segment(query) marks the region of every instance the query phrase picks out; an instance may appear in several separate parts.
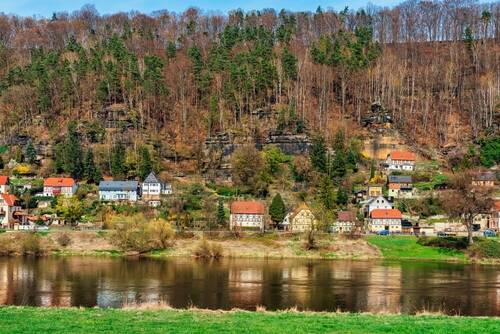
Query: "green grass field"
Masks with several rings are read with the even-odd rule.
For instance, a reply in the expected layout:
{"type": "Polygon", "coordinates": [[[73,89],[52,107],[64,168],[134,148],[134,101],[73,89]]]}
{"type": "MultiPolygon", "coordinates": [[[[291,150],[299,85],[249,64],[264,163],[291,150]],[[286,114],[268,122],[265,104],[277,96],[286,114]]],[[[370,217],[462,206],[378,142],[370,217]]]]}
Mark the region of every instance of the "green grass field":
{"type": "Polygon", "coordinates": [[[367,237],[367,241],[373,245],[379,248],[382,253],[384,258],[389,259],[414,259],[425,260],[448,261],[468,261],[464,253],[460,251],[444,248],[429,247],[420,245],[417,242],[417,238],[412,236],[378,236],[374,235],[367,237]]]}
{"type": "Polygon", "coordinates": [[[273,312],[254,312],[236,311],[232,312],[187,310],[136,310],[56,308],[2,307],[0,311],[0,333],[149,333],[288,333],[426,333],[500,333],[500,318],[455,317],[441,316],[413,316],[321,313],[273,312]]]}

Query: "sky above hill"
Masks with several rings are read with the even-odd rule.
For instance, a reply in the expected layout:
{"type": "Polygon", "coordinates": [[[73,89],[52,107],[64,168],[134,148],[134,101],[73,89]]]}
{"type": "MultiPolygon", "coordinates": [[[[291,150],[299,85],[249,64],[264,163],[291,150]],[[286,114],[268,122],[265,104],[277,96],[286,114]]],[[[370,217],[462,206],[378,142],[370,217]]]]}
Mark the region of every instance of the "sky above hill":
{"type": "MultiPolygon", "coordinates": [[[[357,9],[366,6],[369,0],[332,0],[328,1],[320,0],[228,0],[118,0],[102,0],[98,1],[86,0],[0,0],[0,11],[9,14],[14,14],[22,16],[39,16],[50,17],[52,13],[64,11],[69,12],[80,9],[83,5],[88,4],[94,5],[100,14],[107,14],[119,12],[128,12],[134,10],[146,13],[150,13],[161,9],[165,9],[169,11],[181,12],[190,7],[197,7],[203,10],[210,11],[218,11],[225,12],[232,9],[240,8],[244,10],[262,9],[265,8],[286,9],[296,11],[315,11],[318,6],[326,9],[330,7],[339,10],[347,6],[352,9],[357,9]]],[[[371,3],[380,6],[392,6],[402,1],[392,0],[372,0],[371,3]]]]}

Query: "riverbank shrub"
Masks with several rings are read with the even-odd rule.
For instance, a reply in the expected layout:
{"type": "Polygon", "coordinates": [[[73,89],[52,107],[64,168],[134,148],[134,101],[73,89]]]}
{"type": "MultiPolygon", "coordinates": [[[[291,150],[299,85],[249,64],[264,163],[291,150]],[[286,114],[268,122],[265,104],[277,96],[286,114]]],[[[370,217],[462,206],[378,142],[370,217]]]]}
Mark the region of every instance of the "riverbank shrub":
{"type": "Polygon", "coordinates": [[[417,243],[424,246],[453,249],[458,250],[463,250],[467,248],[468,244],[466,237],[421,237],[417,239],[417,243]]]}
{"type": "Polygon", "coordinates": [[[195,249],[193,255],[197,258],[215,258],[213,259],[221,258],[223,255],[223,250],[221,245],[217,243],[207,241],[206,239],[203,239],[198,245],[195,249]]]}
{"type": "Polygon", "coordinates": [[[71,242],[71,239],[68,233],[62,233],[58,235],[56,239],[57,243],[61,246],[64,247],[68,246],[71,242]]]}
{"type": "Polygon", "coordinates": [[[20,250],[22,255],[41,255],[42,253],[42,248],[40,240],[40,236],[36,233],[33,233],[29,232],[31,233],[26,233],[21,236],[21,243],[20,241],[21,248],[20,250]]]}
{"type": "Polygon", "coordinates": [[[473,258],[481,258],[500,259],[500,244],[498,241],[489,239],[482,238],[478,238],[468,249],[469,256],[473,258]]]}
{"type": "Polygon", "coordinates": [[[152,220],[147,219],[143,214],[139,214],[131,216],[119,216],[113,217],[110,223],[111,230],[110,237],[111,242],[124,251],[131,251],[143,253],[154,250],[165,249],[172,246],[175,233],[170,224],[164,220],[160,219],[152,220]]]}

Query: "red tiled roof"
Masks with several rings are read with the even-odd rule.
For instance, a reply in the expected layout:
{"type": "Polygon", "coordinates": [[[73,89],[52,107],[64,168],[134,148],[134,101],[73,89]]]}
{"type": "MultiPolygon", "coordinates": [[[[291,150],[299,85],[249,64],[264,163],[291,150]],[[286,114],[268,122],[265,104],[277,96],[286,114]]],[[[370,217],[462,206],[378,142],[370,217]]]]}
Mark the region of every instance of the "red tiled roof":
{"type": "Polygon", "coordinates": [[[500,211],[500,200],[496,200],[494,203],[494,207],[496,211],[500,211]]]}
{"type": "Polygon", "coordinates": [[[10,206],[14,206],[15,202],[17,199],[18,198],[14,195],[10,194],[1,194],[1,195],[3,199],[9,207],[10,206]]]}
{"type": "Polygon", "coordinates": [[[48,178],[44,180],[44,186],[49,187],[71,187],[75,185],[75,182],[73,178],[48,178]]]}
{"type": "Polygon", "coordinates": [[[397,209],[374,209],[371,213],[371,218],[374,219],[400,219],[403,217],[402,216],[401,212],[397,209]]]}
{"type": "Polygon", "coordinates": [[[356,216],[354,212],[350,211],[342,211],[338,212],[338,221],[344,221],[348,222],[353,221],[356,219],[356,216]]]}
{"type": "Polygon", "coordinates": [[[6,185],[8,182],[9,177],[7,176],[0,175],[0,185],[6,185]]]}
{"type": "Polygon", "coordinates": [[[401,187],[401,185],[397,183],[389,183],[388,187],[390,188],[388,189],[400,189],[401,187]]]}
{"type": "Polygon", "coordinates": [[[403,160],[414,161],[416,160],[416,156],[413,152],[405,151],[394,151],[390,153],[390,156],[392,160],[403,160]]]}
{"type": "Polygon", "coordinates": [[[232,214],[263,214],[265,213],[265,209],[263,204],[259,202],[253,201],[236,201],[231,204],[230,209],[232,214]]]}

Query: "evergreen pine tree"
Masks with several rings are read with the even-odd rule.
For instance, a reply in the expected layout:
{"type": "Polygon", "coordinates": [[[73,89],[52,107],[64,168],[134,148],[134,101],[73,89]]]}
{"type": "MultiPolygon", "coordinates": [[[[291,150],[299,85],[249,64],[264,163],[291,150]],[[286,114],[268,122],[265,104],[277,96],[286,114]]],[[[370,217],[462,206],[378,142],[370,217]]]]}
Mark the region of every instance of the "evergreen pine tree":
{"type": "Polygon", "coordinates": [[[33,164],[36,160],[36,151],[31,140],[27,143],[27,145],[25,154],[28,163],[33,164]]]}
{"type": "Polygon", "coordinates": [[[218,200],[217,219],[217,224],[220,225],[224,225],[225,221],[225,215],[224,206],[222,198],[219,198],[218,200]]]}
{"type": "Polygon", "coordinates": [[[113,147],[111,151],[111,173],[113,177],[124,177],[127,171],[126,169],[125,162],[125,149],[124,145],[120,142],[117,142],[113,147]]]}
{"type": "Polygon", "coordinates": [[[89,149],[86,154],[84,164],[84,176],[90,184],[91,183],[97,183],[102,179],[102,175],[98,166],[96,166],[93,153],[91,149],[89,149]]]}
{"type": "Polygon", "coordinates": [[[139,151],[138,172],[139,177],[143,180],[152,172],[153,166],[150,153],[148,148],[144,146],[142,146],[139,151]]]}
{"type": "Polygon", "coordinates": [[[76,122],[71,122],[68,126],[68,132],[67,137],[65,142],[64,153],[64,170],[72,176],[73,178],[78,179],[82,177],[84,172],[83,163],[83,153],[78,134],[76,128],[76,122]]]}
{"type": "Polygon", "coordinates": [[[282,222],[284,218],[286,213],[285,204],[282,199],[281,195],[278,192],[273,198],[270,206],[269,207],[269,214],[271,218],[271,219],[276,225],[282,222]]]}
{"type": "Polygon", "coordinates": [[[325,175],[321,181],[319,191],[319,197],[324,207],[329,210],[334,208],[335,200],[334,191],[333,186],[330,179],[326,176],[325,175]]]}
{"type": "Polygon", "coordinates": [[[331,176],[335,179],[339,179],[343,178],[346,174],[347,173],[346,166],[346,160],[344,151],[340,150],[335,152],[335,156],[331,164],[331,176]]]}
{"type": "Polygon", "coordinates": [[[343,206],[347,205],[348,199],[348,194],[345,188],[341,187],[340,187],[337,193],[336,203],[339,205],[343,206]]]}
{"type": "Polygon", "coordinates": [[[336,133],[333,145],[333,148],[335,152],[341,151],[345,151],[345,136],[343,130],[340,130],[336,133]]]}
{"type": "Polygon", "coordinates": [[[318,171],[323,173],[327,173],[327,153],[326,148],[323,137],[318,136],[313,139],[312,146],[310,152],[310,158],[312,166],[318,171]]]}
{"type": "Polygon", "coordinates": [[[0,169],[3,169],[5,167],[4,162],[2,157],[0,155],[0,169]]]}

